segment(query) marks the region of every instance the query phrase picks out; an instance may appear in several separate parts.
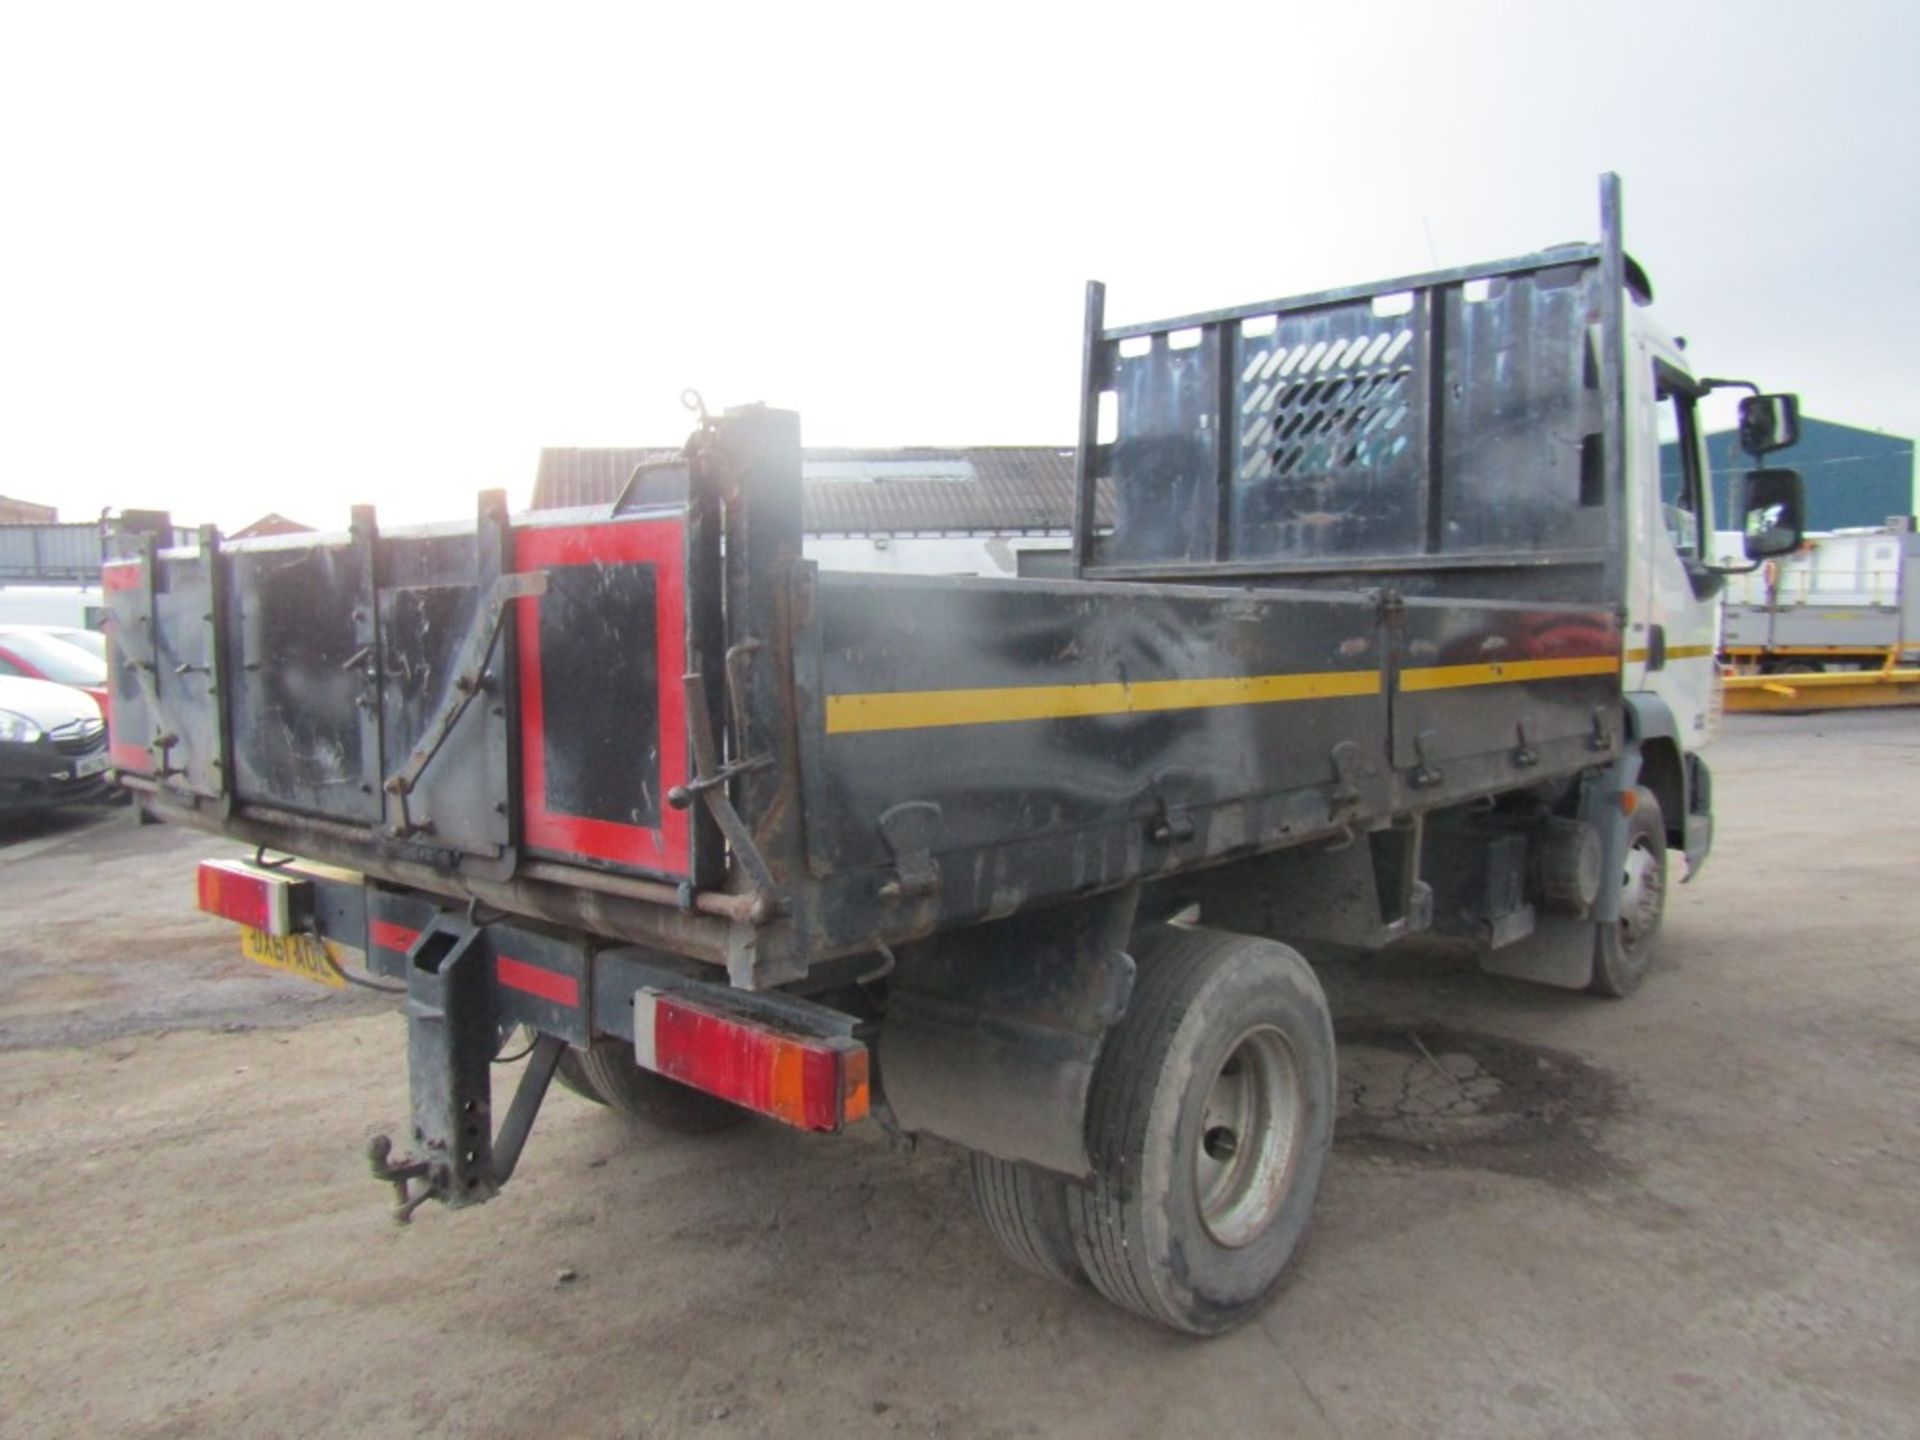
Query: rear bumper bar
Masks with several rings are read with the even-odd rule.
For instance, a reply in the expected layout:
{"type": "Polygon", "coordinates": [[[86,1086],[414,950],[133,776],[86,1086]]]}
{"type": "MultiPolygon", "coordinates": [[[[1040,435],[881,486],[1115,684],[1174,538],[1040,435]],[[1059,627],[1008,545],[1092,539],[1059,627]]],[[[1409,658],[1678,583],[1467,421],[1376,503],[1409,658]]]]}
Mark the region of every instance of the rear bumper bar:
{"type": "Polygon", "coordinates": [[[632,1048],[637,1063],[670,1079],[803,1129],[836,1132],[869,1113],[868,1056],[855,1016],[781,992],[745,993],[703,977],[713,973],[696,962],[634,946],[612,946],[564,929],[451,905],[438,897],[374,884],[356,873],[303,862],[266,866],[204,861],[199,889],[202,909],[270,933],[306,933],[363,953],[367,972],[399,983],[408,1017],[413,1157],[394,1158],[384,1143],[375,1154],[375,1172],[401,1187],[404,1213],[428,1197],[463,1206],[492,1197],[510,1174],[563,1045],[583,1049],[610,1036],[632,1048]],[[491,1065],[508,1037],[523,1024],[539,1038],[509,1116],[497,1137],[492,1126],[491,1065]]]}

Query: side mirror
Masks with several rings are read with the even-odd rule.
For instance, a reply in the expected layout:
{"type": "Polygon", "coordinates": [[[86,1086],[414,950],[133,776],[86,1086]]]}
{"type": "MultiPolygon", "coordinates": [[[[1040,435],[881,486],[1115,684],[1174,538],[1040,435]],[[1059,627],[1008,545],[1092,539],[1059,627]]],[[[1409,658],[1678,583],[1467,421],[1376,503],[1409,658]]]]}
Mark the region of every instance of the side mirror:
{"type": "Polygon", "coordinates": [[[1796,444],[1799,438],[1797,394],[1781,393],[1777,394],[1758,394],[1743,398],[1739,405],[1739,442],[1742,449],[1752,456],[1758,457],[1796,444]]]}
{"type": "Polygon", "coordinates": [[[1764,468],[1749,472],[1744,479],[1741,505],[1745,555],[1749,561],[1759,561],[1793,552],[1802,542],[1805,517],[1804,490],[1800,474],[1795,470],[1764,468]]]}

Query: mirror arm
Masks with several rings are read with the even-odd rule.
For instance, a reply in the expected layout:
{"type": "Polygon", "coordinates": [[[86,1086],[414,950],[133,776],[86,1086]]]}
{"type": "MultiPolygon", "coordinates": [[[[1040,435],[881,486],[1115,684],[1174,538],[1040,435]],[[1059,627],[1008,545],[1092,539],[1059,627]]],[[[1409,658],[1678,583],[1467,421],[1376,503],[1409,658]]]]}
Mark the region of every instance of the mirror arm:
{"type": "Polygon", "coordinates": [[[1758,385],[1754,382],[1736,379],[1709,377],[1701,377],[1695,382],[1701,394],[1723,389],[1744,389],[1757,396],[1763,393],[1758,385]]]}
{"type": "Polygon", "coordinates": [[[1743,565],[1712,565],[1705,567],[1721,575],[1743,575],[1758,572],[1766,562],[1763,558],[1743,565]]]}

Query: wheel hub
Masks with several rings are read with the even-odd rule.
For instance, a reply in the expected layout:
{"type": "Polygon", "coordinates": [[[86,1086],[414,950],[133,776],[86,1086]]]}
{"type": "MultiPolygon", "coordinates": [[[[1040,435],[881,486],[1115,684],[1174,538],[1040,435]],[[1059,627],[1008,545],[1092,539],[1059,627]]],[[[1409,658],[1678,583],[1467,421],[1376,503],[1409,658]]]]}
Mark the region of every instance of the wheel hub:
{"type": "Polygon", "coordinates": [[[1268,1228],[1286,1197],[1300,1137],[1305,1133],[1304,1096],[1291,1047],[1278,1029],[1262,1025],[1245,1032],[1231,1048],[1210,1086],[1195,1148],[1194,1171],[1199,1210],[1207,1230],[1218,1243],[1234,1248],[1249,1244],[1268,1228]]]}
{"type": "Polygon", "coordinates": [[[1623,870],[1620,912],[1621,939],[1626,949],[1635,950],[1646,942],[1659,916],[1661,902],[1662,878],[1659,862],[1645,841],[1638,841],[1628,852],[1623,870]]]}

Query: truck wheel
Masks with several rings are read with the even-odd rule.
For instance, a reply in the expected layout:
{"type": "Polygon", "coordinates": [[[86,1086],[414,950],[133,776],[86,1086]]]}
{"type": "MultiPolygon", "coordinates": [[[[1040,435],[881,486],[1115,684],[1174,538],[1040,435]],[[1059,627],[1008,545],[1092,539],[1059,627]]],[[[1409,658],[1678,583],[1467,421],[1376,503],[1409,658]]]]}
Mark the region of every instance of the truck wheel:
{"type": "Polygon", "coordinates": [[[594,1089],[584,1070],[580,1052],[570,1046],[560,1058],[554,1076],[555,1081],[569,1091],[595,1104],[602,1105],[606,1103],[594,1089]]]}
{"type": "Polygon", "coordinates": [[[1620,916],[1616,922],[1597,925],[1594,947],[1593,974],[1589,992],[1603,997],[1622,998],[1634,992],[1646,977],[1663,916],[1667,879],[1667,846],[1663,815],[1654,794],[1644,787],[1637,789],[1637,804],[1628,823],[1628,846],[1621,876],[1620,916]]]}
{"type": "Polygon", "coordinates": [[[1066,1179],[1030,1165],[1007,1161],[975,1151],[969,1154],[969,1182],[974,1207],[988,1230],[1014,1262],[1043,1277],[1067,1284],[1084,1284],[1086,1277],[1076,1250],[1069,1216],[1070,1184],[1066,1179]]]}
{"type": "Polygon", "coordinates": [[[1310,967],[1296,951],[1278,943],[1203,929],[1158,925],[1135,935],[1136,987],[1129,1009],[1108,1035],[1089,1097],[1088,1140],[1095,1175],[1090,1186],[1069,1188],[1077,1250],[1091,1282],[1110,1300],[1156,1321],[1196,1334],[1218,1334],[1248,1319],[1274,1290],[1297,1254],[1308,1226],[1332,1137],[1336,1079],[1334,1037],[1324,994],[1310,967]]]}
{"type": "Polygon", "coordinates": [[[749,1113],[732,1104],[641,1068],[626,1043],[616,1039],[599,1039],[586,1051],[569,1050],[558,1073],[565,1077],[568,1060],[578,1056],[578,1071],[592,1097],[627,1117],[676,1133],[690,1135],[708,1133],[742,1122],[749,1113]]]}

